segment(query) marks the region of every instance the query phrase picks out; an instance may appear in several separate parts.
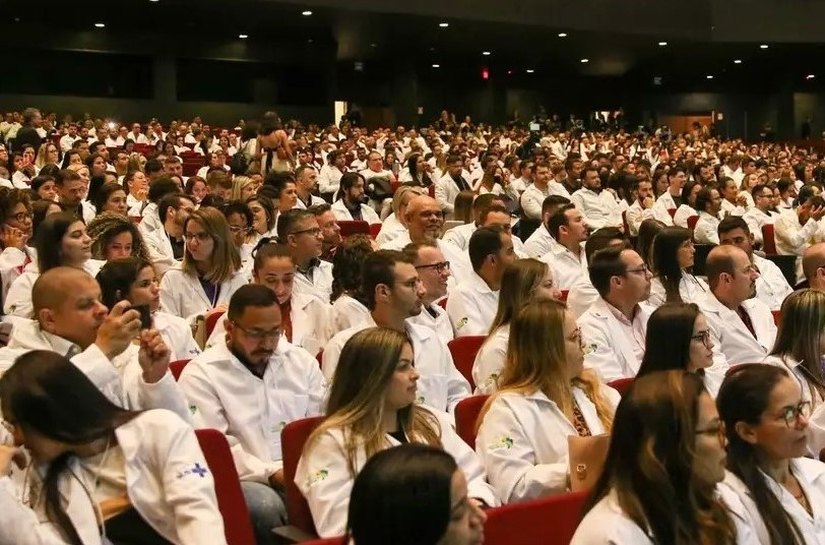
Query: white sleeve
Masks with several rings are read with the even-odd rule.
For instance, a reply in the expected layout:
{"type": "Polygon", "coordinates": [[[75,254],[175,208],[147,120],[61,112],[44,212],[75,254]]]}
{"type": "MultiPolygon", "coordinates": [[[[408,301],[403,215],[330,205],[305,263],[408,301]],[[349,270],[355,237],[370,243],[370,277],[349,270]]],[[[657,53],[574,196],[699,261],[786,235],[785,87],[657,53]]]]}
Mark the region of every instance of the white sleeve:
{"type": "Polygon", "coordinates": [[[15,493],[15,488],[10,478],[3,476],[0,480],[0,543],[18,545],[66,545],[66,542],[56,527],[51,522],[41,522],[36,513],[28,507],[19,502],[15,493]]]}
{"type": "Polygon", "coordinates": [[[446,182],[439,180],[435,183],[435,197],[444,214],[452,214],[454,208],[454,204],[448,200],[448,191],[446,187],[446,182]]]}
{"type": "Polygon", "coordinates": [[[188,318],[182,315],[183,310],[178,301],[177,293],[175,293],[173,281],[175,273],[170,274],[168,271],[161,280],[159,290],[161,308],[164,312],[185,318],[188,318]]]}
{"type": "Polygon", "coordinates": [[[468,484],[468,496],[481,500],[491,508],[500,505],[500,498],[493,487],[487,481],[487,475],[484,467],[477,453],[459,437],[447,419],[447,415],[439,412],[437,416],[441,427],[441,439],[444,450],[453,456],[458,466],[463,472],[468,484]]]}
{"type": "Polygon", "coordinates": [[[31,319],[33,316],[32,291],[33,286],[36,276],[31,274],[21,274],[12,282],[10,286],[4,302],[4,313],[31,319]]]}
{"type": "MultiPolygon", "coordinates": [[[[584,357],[584,367],[596,370],[604,383],[626,377],[611,344],[611,340],[603,329],[594,326],[596,319],[579,320],[583,341],[591,350],[584,357]]],[[[582,318],[589,317],[586,313],[582,318]]]]}
{"type": "Polygon", "coordinates": [[[488,335],[489,324],[485,324],[479,309],[471,295],[460,289],[453,291],[447,299],[446,310],[453,328],[456,337],[467,336],[488,335]]]}
{"type": "Polygon", "coordinates": [[[529,218],[540,220],[542,217],[541,209],[543,203],[533,197],[533,192],[525,190],[525,191],[521,196],[521,203],[524,214],[529,218]]]}
{"type": "Polygon", "coordinates": [[[476,385],[476,393],[479,394],[489,395],[495,393],[497,386],[497,380],[504,366],[507,352],[507,346],[497,342],[497,337],[491,334],[491,337],[483,344],[476,357],[473,364],[472,373],[473,379],[476,385]]]}
{"type": "Polygon", "coordinates": [[[788,224],[788,218],[784,215],[775,222],[775,237],[781,241],[793,251],[797,255],[801,255],[807,240],[815,236],[820,226],[819,222],[811,218],[806,223],[800,230],[793,230],[788,224]]]}

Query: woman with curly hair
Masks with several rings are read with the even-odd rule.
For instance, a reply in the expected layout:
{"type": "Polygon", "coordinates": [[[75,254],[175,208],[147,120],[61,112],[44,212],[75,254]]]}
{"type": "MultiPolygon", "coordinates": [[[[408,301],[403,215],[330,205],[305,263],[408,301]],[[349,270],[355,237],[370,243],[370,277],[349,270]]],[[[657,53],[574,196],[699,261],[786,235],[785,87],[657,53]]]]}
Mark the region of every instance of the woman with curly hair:
{"type": "Polygon", "coordinates": [[[333,278],[331,298],[332,305],[331,326],[334,334],[357,324],[364,318],[369,317],[369,311],[364,302],[360,292],[362,278],[361,273],[361,266],[366,257],[374,251],[371,241],[367,235],[357,234],[346,238],[338,247],[333,258],[333,278]]]}
{"type": "Polygon", "coordinates": [[[107,261],[120,258],[134,256],[150,262],[149,253],[144,243],[139,230],[125,215],[109,212],[105,212],[95,217],[87,226],[86,230],[88,235],[92,238],[92,258],[107,261]]]}

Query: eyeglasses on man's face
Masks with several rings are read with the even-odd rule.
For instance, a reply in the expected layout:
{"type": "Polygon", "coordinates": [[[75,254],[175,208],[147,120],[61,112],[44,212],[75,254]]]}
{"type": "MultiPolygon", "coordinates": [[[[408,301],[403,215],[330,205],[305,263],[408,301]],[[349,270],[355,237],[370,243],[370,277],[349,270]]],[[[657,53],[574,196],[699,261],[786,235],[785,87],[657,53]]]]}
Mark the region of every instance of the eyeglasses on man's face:
{"type": "Polygon", "coordinates": [[[450,261],[443,261],[445,262],[440,262],[432,264],[426,265],[420,265],[415,267],[416,270],[428,269],[432,269],[437,273],[441,273],[446,270],[450,270],[450,261]]]}

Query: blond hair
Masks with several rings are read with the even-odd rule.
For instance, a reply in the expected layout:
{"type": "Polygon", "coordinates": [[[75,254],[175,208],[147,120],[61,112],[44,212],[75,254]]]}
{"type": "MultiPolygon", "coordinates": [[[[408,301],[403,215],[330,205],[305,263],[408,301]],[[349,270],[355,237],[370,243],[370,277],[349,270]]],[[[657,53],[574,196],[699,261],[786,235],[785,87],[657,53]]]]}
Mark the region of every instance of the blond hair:
{"type": "MultiPolygon", "coordinates": [[[[216,208],[206,207],[191,212],[184,225],[184,231],[191,220],[197,222],[212,239],[214,245],[210,260],[209,271],[203,276],[208,282],[221,283],[232,277],[241,268],[241,260],[239,252],[232,241],[232,235],[225,217],[216,208]]],[[[186,246],[182,263],[183,272],[192,276],[198,276],[195,260],[186,246]]]]}

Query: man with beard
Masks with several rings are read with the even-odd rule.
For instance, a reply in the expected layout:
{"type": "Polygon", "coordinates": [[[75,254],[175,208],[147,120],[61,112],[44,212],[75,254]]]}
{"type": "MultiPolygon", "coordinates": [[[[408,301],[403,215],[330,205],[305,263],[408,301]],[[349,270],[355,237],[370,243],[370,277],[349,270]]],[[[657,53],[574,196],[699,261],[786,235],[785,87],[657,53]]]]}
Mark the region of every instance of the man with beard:
{"type": "Polygon", "coordinates": [[[381,220],[377,213],[367,204],[365,180],[363,174],[352,172],[347,172],[340,178],[340,184],[339,199],[332,204],[332,211],[338,221],[346,221],[361,220],[371,224],[380,224],[381,220]]]}
{"type": "Polygon", "coordinates": [[[320,258],[331,262],[337,247],[342,242],[341,230],[333,213],[330,205],[326,203],[312,205],[308,210],[314,214],[319,227],[321,229],[322,243],[322,252],[320,258]]]}

